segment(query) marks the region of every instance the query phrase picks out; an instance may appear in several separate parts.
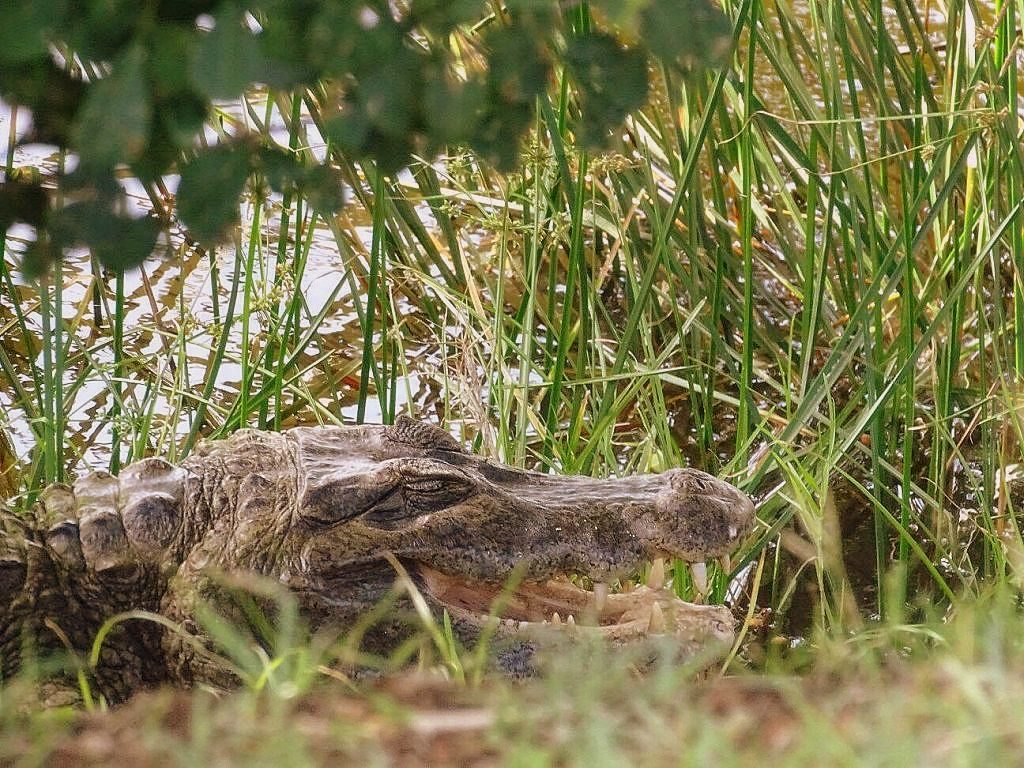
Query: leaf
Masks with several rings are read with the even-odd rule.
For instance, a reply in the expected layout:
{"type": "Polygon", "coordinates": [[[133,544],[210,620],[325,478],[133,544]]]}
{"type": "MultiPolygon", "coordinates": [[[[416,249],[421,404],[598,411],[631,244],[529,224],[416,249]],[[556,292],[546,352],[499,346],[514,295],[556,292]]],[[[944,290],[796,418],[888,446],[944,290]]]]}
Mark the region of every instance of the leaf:
{"type": "Polygon", "coordinates": [[[229,99],[238,96],[253,82],[259,79],[264,69],[259,45],[254,35],[243,25],[240,13],[236,8],[230,6],[216,16],[216,25],[214,29],[201,37],[192,55],[189,69],[192,81],[197,90],[211,99],[229,99]]]}
{"type": "Polygon", "coordinates": [[[146,151],[130,165],[131,172],[145,184],[154,183],[161,177],[168,173],[180,158],[181,148],[171,137],[158,112],[153,123],[150,134],[150,140],[146,151]]]}
{"type": "Polygon", "coordinates": [[[89,87],[72,130],[72,145],[79,153],[81,166],[88,172],[107,170],[122,162],[129,162],[140,155],[146,148],[151,118],[151,102],[143,71],[143,48],[134,46],[114,62],[112,73],[89,87]]]}
{"type": "Polygon", "coordinates": [[[100,202],[91,202],[72,204],[55,214],[52,228],[54,247],[65,248],[84,243],[105,267],[118,271],[136,267],[152,254],[160,231],[160,226],[155,219],[147,216],[135,218],[114,213],[112,209],[100,202]]]}
{"type": "Polygon", "coordinates": [[[480,8],[480,0],[413,0],[409,14],[411,23],[424,28],[435,34],[442,35],[450,34],[458,25],[467,23],[479,16],[480,8]]]}
{"type": "Polygon", "coordinates": [[[375,128],[370,131],[365,144],[364,151],[365,156],[373,159],[383,173],[388,174],[394,173],[409,164],[414,148],[411,134],[397,134],[385,133],[375,128]]]}
{"type": "Polygon", "coordinates": [[[26,279],[36,279],[47,273],[52,265],[60,259],[61,255],[60,250],[54,247],[50,240],[41,234],[39,239],[29,244],[22,255],[22,270],[26,279]]]}
{"type": "Polygon", "coordinates": [[[423,100],[424,117],[429,135],[436,145],[468,141],[475,132],[477,124],[485,110],[485,94],[483,84],[480,80],[469,80],[464,82],[445,79],[439,74],[425,81],[423,100]]]}
{"type": "Polygon", "coordinates": [[[472,148],[503,170],[509,170],[516,161],[521,138],[532,123],[536,98],[547,86],[551,66],[542,40],[525,27],[511,26],[493,30],[487,37],[489,66],[486,79],[484,102],[485,108],[479,118],[469,141],[472,148]]]}
{"type": "Polygon", "coordinates": [[[156,117],[176,150],[183,150],[192,146],[196,135],[202,128],[203,123],[207,116],[209,103],[193,92],[182,92],[156,104],[156,117]]]}
{"type": "Polygon", "coordinates": [[[152,255],[161,227],[155,218],[147,217],[132,218],[112,215],[109,224],[109,236],[91,246],[94,255],[106,267],[118,271],[136,267],[152,255]]]}
{"type": "Polygon", "coordinates": [[[583,143],[594,146],[603,144],[609,131],[621,123],[630,112],[643,106],[646,101],[649,87],[646,56],[641,50],[621,46],[615,38],[602,32],[571,38],[565,54],[566,63],[578,88],[581,111],[576,127],[577,135],[583,143]]]}
{"type": "Polygon", "coordinates": [[[332,3],[314,2],[310,5],[296,2],[280,6],[278,12],[269,18],[258,40],[268,62],[268,80],[277,87],[289,86],[301,81],[307,83],[325,76],[346,75],[350,70],[353,50],[363,31],[357,23],[354,5],[349,3],[332,3]]]}
{"type": "Polygon", "coordinates": [[[497,108],[491,107],[481,121],[470,142],[471,148],[501,170],[508,171],[514,167],[519,154],[519,148],[522,137],[533,121],[534,111],[531,105],[526,102],[497,108]]]}
{"type": "Polygon", "coordinates": [[[327,165],[317,165],[308,169],[304,183],[305,196],[316,211],[325,218],[329,218],[336,214],[342,207],[345,201],[343,181],[339,172],[335,169],[327,165]]]}
{"type": "Polygon", "coordinates": [[[104,265],[112,269],[121,270],[136,266],[152,254],[160,229],[158,222],[153,218],[146,216],[135,218],[114,212],[124,206],[123,192],[118,186],[115,194],[97,193],[96,199],[74,203],[51,213],[48,224],[49,238],[40,238],[41,247],[30,258],[26,257],[25,269],[36,274],[39,268],[47,269],[47,260],[58,258],[65,249],[86,245],[104,265]]]}
{"type": "Polygon", "coordinates": [[[279,193],[294,191],[300,184],[306,173],[306,169],[293,154],[277,147],[262,147],[257,154],[259,169],[270,188],[279,193]]]}
{"type": "Polygon", "coordinates": [[[126,48],[135,45],[145,45],[143,29],[146,25],[144,18],[147,14],[146,4],[137,0],[93,0],[89,2],[72,2],[68,21],[60,31],[61,42],[66,43],[81,59],[96,61],[112,61],[118,58],[126,48]]]}
{"type": "Polygon", "coordinates": [[[169,21],[193,23],[200,14],[207,13],[212,13],[218,4],[220,0],[157,0],[156,14],[159,19],[169,21]]]}
{"type": "Polygon", "coordinates": [[[368,142],[371,128],[369,120],[363,111],[347,104],[343,111],[330,117],[324,124],[325,136],[347,154],[359,154],[363,153],[368,142]]]}
{"type": "Polygon", "coordinates": [[[492,98],[508,104],[530,102],[546,88],[551,65],[539,40],[525,28],[512,26],[495,30],[486,37],[489,49],[488,60],[488,80],[492,98]]]}
{"type": "Polygon", "coordinates": [[[419,74],[422,64],[414,53],[401,47],[390,58],[364,74],[355,93],[357,103],[369,120],[379,131],[400,137],[412,131],[418,114],[418,97],[422,87],[419,74]]]}
{"type": "Polygon", "coordinates": [[[250,160],[248,152],[245,148],[234,146],[221,146],[201,152],[181,169],[181,179],[177,193],[178,215],[195,237],[208,244],[218,243],[239,220],[239,199],[250,171],[250,160]]]}
{"type": "Polygon", "coordinates": [[[177,25],[164,24],[156,27],[147,39],[148,61],[148,70],[154,94],[159,98],[181,93],[195,93],[188,66],[182,64],[192,60],[199,42],[208,36],[194,28],[188,28],[177,25]]]}
{"type": "Polygon", "coordinates": [[[49,57],[30,64],[0,66],[0,91],[5,97],[28,107],[32,110],[32,130],[27,139],[32,141],[66,147],[69,142],[74,120],[86,95],[86,86],[82,81],[72,78],[63,69],[58,69],[49,57]]]}
{"type": "Polygon", "coordinates": [[[722,62],[731,41],[731,23],[725,15],[707,0],[654,0],[641,14],[641,38],[651,53],[663,60],[679,62],[689,67],[704,66],[713,66],[722,62]]]}
{"type": "Polygon", "coordinates": [[[67,11],[66,0],[33,0],[29,2],[0,2],[0,62],[7,64],[18,64],[41,58],[48,57],[48,43],[67,11]]]}
{"type": "Polygon", "coordinates": [[[48,200],[46,192],[40,184],[15,181],[0,182],[0,237],[16,220],[38,228],[44,225],[48,208],[48,200]]]}

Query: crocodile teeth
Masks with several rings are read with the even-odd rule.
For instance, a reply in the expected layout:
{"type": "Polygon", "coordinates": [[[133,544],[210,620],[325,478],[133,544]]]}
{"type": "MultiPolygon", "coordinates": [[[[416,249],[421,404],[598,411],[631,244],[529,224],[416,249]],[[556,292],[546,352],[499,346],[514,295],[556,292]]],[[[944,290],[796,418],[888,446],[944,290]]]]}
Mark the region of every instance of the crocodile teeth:
{"type": "Polygon", "coordinates": [[[691,563],[691,570],[694,583],[698,592],[703,595],[707,593],[708,589],[707,572],[707,568],[705,563],[691,563]]]}
{"type": "Polygon", "coordinates": [[[595,608],[600,613],[604,608],[606,604],[608,595],[608,587],[607,583],[601,582],[595,582],[593,586],[595,608]]]}
{"type": "Polygon", "coordinates": [[[647,578],[647,586],[652,589],[660,589],[664,585],[665,577],[665,563],[664,558],[658,557],[653,560],[651,568],[647,578]]]}
{"type": "Polygon", "coordinates": [[[561,617],[557,611],[552,614],[550,622],[554,625],[561,625],[562,621],[561,617]]]}
{"type": "Polygon", "coordinates": [[[663,634],[666,629],[666,623],[663,611],[659,603],[654,601],[651,608],[647,630],[649,634],[663,634]]]}

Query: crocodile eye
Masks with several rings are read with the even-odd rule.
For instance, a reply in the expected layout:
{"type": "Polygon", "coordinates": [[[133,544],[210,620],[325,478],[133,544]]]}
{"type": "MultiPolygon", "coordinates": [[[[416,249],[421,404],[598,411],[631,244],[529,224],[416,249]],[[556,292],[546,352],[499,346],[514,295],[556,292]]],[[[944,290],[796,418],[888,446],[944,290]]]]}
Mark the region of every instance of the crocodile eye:
{"type": "Polygon", "coordinates": [[[421,514],[439,511],[468,497],[473,491],[472,484],[462,477],[451,475],[421,478],[404,483],[403,491],[407,507],[415,514],[421,514]]]}
{"type": "Polygon", "coordinates": [[[360,516],[360,521],[372,526],[389,530],[393,530],[412,524],[424,515],[441,511],[469,497],[475,491],[472,483],[460,474],[446,472],[427,474],[413,471],[405,477],[397,489],[386,498],[381,500],[371,509],[360,516]]]}
{"type": "Polygon", "coordinates": [[[373,527],[386,530],[396,530],[408,523],[410,516],[398,490],[381,501],[358,518],[362,522],[373,527]]]}

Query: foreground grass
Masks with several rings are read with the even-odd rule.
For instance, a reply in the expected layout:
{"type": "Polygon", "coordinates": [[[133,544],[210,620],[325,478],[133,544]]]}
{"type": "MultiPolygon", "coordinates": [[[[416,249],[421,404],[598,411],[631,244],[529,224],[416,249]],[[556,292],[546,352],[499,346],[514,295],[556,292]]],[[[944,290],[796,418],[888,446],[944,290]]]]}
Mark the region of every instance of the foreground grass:
{"type": "Polygon", "coordinates": [[[142,695],[113,712],[19,711],[17,685],[4,690],[0,699],[0,763],[20,766],[80,764],[89,765],[322,765],[332,761],[361,765],[658,766],[703,765],[779,765],[965,766],[1018,764],[1024,736],[1024,619],[1011,598],[989,596],[973,607],[960,609],[953,623],[881,627],[844,638],[819,638],[801,649],[773,652],[769,673],[720,677],[713,671],[699,681],[692,670],[663,664],[638,675],[628,657],[602,648],[582,648],[561,656],[542,678],[519,683],[492,677],[475,687],[444,680],[442,675],[407,675],[356,685],[328,678],[223,695],[165,690],[142,695]]]}

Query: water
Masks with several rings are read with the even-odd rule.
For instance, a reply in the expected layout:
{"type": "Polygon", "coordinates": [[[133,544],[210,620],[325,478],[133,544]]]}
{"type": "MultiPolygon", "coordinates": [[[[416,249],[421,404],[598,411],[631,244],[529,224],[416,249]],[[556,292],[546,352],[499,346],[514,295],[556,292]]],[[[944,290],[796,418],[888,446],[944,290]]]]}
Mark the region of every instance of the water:
{"type": "MultiPolygon", "coordinates": [[[[170,241],[139,268],[125,273],[125,351],[129,373],[124,382],[125,402],[121,421],[180,414],[176,423],[159,425],[180,437],[188,432],[195,396],[206,381],[238,258],[245,264],[249,242],[242,241],[240,250],[225,245],[208,254],[188,244],[181,231],[171,230],[170,241]]],[[[351,377],[356,379],[363,340],[352,294],[366,289],[348,270],[340,253],[347,253],[348,263],[365,256],[371,248],[372,226],[365,210],[350,202],[330,228],[320,218],[312,231],[305,269],[300,284],[305,319],[325,313],[314,342],[298,361],[302,374],[295,384],[312,393],[323,409],[318,413],[305,412],[289,421],[352,420],[357,412],[351,377]]],[[[62,281],[60,311],[68,357],[64,386],[71,471],[108,464],[113,436],[110,390],[114,363],[110,317],[114,294],[114,277],[101,271],[82,249],[70,252],[50,280],[62,281]]],[[[31,227],[15,226],[8,233],[5,254],[14,289],[0,293],[0,340],[16,371],[17,382],[30,394],[37,388],[31,374],[32,365],[42,370],[44,341],[38,286],[23,279],[18,269],[18,255],[35,238],[31,227]],[[16,301],[27,318],[27,336],[21,334],[12,301],[16,301]]],[[[272,310],[282,299],[273,289],[282,201],[278,195],[263,203],[260,212],[265,221],[260,233],[253,276],[253,300],[262,307],[249,315],[250,352],[266,344],[272,310]]],[[[222,410],[236,398],[241,384],[241,326],[231,328],[226,360],[218,369],[210,410],[214,426],[222,410]]],[[[9,377],[0,377],[0,406],[17,455],[24,460],[36,441],[23,410],[15,405],[18,393],[9,377]]],[[[55,148],[32,145],[15,149],[14,164],[53,174],[59,159],[55,148]]],[[[6,154],[12,119],[19,139],[30,126],[24,109],[16,114],[0,103],[0,153],[6,154]]],[[[410,371],[396,391],[399,411],[409,398],[426,400],[430,385],[415,371],[410,371]]],[[[135,179],[123,181],[131,204],[148,211],[150,202],[135,179]]],[[[305,126],[314,153],[322,157],[324,147],[307,116],[305,126]]],[[[286,145],[287,131],[275,109],[270,133],[286,145]]],[[[383,419],[375,397],[369,397],[364,418],[371,423],[383,419]]],[[[243,206],[243,220],[253,220],[253,202],[243,206]]],[[[165,178],[167,190],[173,194],[177,177],[165,178]]],[[[309,232],[310,215],[303,216],[303,236],[309,232]]],[[[233,105],[234,116],[244,119],[242,105],[233,105]]],[[[424,354],[414,345],[406,353],[424,354]]]]}

